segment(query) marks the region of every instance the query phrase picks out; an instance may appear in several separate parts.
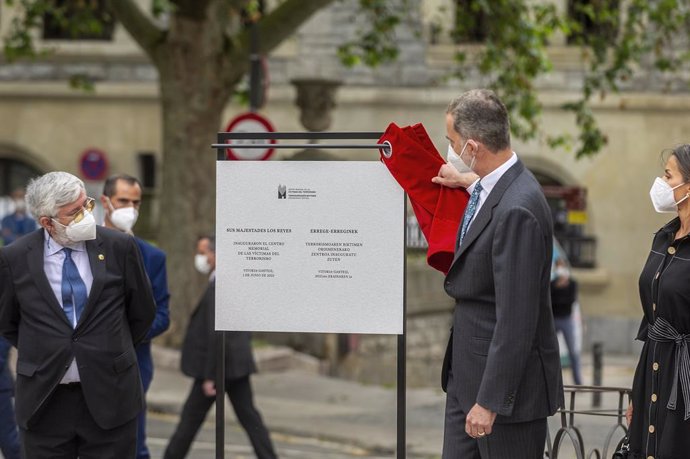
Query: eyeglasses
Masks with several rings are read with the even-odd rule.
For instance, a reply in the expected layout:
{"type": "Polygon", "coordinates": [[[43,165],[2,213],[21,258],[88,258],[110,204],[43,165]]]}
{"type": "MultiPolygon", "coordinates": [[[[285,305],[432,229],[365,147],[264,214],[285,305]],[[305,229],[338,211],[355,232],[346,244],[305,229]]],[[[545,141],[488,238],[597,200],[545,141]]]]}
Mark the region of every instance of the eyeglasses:
{"type": "MultiPolygon", "coordinates": [[[[86,201],[79,210],[79,211],[72,216],[68,216],[61,218],[67,218],[72,217],[71,221],[75,223],[82,221],[85,216],[85,211],[92,212],[95,206],[96,202],[95,198],[87,197],[86,201]]],[[[62,217],[52,217],[57,219],[62,217]]]]}

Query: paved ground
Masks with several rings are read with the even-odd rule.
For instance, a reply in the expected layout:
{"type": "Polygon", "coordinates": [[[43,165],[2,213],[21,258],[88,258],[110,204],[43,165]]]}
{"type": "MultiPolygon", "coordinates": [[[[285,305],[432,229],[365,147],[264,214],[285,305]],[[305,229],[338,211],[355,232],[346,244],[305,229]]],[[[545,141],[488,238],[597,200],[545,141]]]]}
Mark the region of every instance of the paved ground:
{"type": "MultiPolygon", "coordinates": [[[[366,457],[395,457],[396,437],[396,390],[326,377],[318,374],[314,367],[279,349],[266,349],[257,351],[260,366],[283,369],[260,372],[252,378],[257,403],[270,430],[282,457],[325,458],[366,457]],[[289,363],[280,366],[274,363],[281,358],[289,363]]],[[[424,458],[440,458],[443,429],[444,394],[438,388],[415,388],[407,390],[407,429],[406,433],[407,457],[424,458]]],[[[156,450],[162,451],[192,382],[177,371],[177,352],[159,348],[155,351],[156,373],[148,398],[152,421],[161,423],[153,436],[156,450]]],[[[606,437],[615,425],[616,418],[577,414],[574,420],[584,439],[586,458],[593,447],[603,450],[606,437]]],[[[634,356],[604,356],[603,386],[630,387],[636,360],[634,356]]],[[[233,435],[226,435],[226,458],[253,458],[230,407],[226,404],[226,427],[233,435]]],[[[193,457],[213,457],[203,455],[202,451],[212,452],[214,442],[212,416],[199,439],[193,457]]],[[[592,409],[592,394],[577,394],[576,409],[592,409]]],[[[618,396],[614,393],[603,397],[601,407],[612,409],[618,406],[618,396]]],[[[583,355],[583,373],[586,383],[592,380],[591,359],[583,355]]],[[[575,458],[567,437],[559,455],[561,459],[575,458]]],[[[552,438],[560,426],[560,416],[550,420],[552,438]]],[[[566,369],[565,382],[571,381],[566,369]]]]}

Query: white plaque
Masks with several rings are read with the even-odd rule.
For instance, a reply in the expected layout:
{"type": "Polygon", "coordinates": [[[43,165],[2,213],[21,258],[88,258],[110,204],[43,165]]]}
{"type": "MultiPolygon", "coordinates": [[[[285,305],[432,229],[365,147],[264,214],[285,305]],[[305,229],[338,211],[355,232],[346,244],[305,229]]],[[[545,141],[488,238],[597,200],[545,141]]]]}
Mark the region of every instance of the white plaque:
{"type": "Polygon", "coordinates": [[[217,165],[216,246],[216,330],[403,334],[404,218],[404,193],[383,164],[379,162],[218,161],[217,165]]]}

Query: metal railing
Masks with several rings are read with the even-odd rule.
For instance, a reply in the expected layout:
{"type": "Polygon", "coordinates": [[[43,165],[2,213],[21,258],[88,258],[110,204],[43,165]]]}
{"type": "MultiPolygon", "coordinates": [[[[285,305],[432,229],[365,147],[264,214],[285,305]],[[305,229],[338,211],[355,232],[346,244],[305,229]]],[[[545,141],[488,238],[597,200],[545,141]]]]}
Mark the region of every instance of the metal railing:
{"type": "Polygon", "coordinates": [[[426,239],[424,235],[419,226],[417,219],[412,215],[408,217],[406,224],[406,245],[408,249],[417,249],[424,250],[428,249],[428,244],[426,239]]]}
{"type": "Polygon", "coordinates": [[[610,458],[620,441],[628,433],[625,421],[625,414],[630,398],[631,390],[627,388],[590,386],[565,386],[566,407],[557,412],[561,420],[561,425],[554,437],[552,443],[550,432],[548,432],[545,458],[557,459],[561,453],[561,448],[569,442],[574,450],[576,459],[597,459],[610,458]],[[615,419],[615,424],[608,429],[602,447],[586,448],[581,430],[575,423],[575,415],[590,416],[610,417],[615,419]],[[617,395],[617,407],[611,408],[578,409],[577,407],[583,404],[581,399],[590,394],[594,397],[610,394],[610,396],[617,395]]]}

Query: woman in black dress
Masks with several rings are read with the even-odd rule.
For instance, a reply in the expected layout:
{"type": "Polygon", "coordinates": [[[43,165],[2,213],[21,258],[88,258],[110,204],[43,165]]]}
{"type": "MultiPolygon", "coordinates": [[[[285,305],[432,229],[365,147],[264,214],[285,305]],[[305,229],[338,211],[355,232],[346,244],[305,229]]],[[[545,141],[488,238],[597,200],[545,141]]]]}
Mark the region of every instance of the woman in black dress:
{"type": "Polygon", "coordinates": [[[690,457],[690,356],[688,349],[690,342],[690,232],[690,145],[682,145],[673,150],[665,164],[664,175],[656,180],[650,191],[652,202],[657,212],[677,213],[677,217],[670,221],[655,234],[649,256],[640,276],[639,289],[644,316],[637,339],[643,340],[644,344],[634,378],[631,403],[628,409],[629,434],[632,457],[636,459],[686,459],[690,457]]]}

